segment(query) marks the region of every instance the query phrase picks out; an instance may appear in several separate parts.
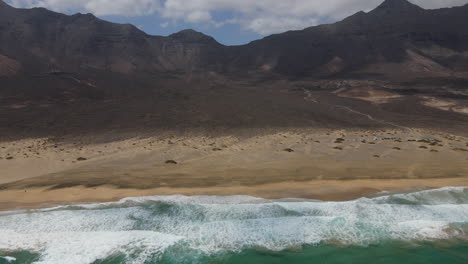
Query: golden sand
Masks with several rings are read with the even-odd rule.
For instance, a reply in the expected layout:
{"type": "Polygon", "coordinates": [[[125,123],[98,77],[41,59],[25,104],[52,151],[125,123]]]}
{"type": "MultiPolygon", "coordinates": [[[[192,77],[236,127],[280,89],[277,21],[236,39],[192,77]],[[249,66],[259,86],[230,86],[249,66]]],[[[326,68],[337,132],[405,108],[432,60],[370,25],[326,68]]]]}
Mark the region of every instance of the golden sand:
{"type": "Polygon", "coordinates": [[[111,201],[130,196],[167,195],[179,194],[190,195],[249,195],[267,198],[308,198],[324,200],[349,200],[383,191],[437,188],[447,186],[468,186],[468,163],[467,138],[430,131],[393,131],[389,130],[373,131],[302,131],[279,132],[247,137],[224,136],[216,137],[193,136],[132,138],[101,143],[87,139],[59,142],[42,139],[32,139],[0,143],[0,209],[25,208],[67,203],[111,201]],[[169,159],[177,163],[166,163],[169,159]]]}

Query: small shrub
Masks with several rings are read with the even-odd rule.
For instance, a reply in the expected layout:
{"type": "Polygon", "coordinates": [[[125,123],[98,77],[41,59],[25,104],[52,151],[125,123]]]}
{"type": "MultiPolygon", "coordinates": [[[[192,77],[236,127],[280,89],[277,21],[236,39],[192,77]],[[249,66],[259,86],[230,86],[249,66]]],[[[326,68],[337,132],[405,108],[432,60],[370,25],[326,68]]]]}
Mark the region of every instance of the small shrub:
{"type": "Polygon", "coordinates": [[[343,143],[345,140],[342,138],[337,138],[334,143],[343,143]]]}

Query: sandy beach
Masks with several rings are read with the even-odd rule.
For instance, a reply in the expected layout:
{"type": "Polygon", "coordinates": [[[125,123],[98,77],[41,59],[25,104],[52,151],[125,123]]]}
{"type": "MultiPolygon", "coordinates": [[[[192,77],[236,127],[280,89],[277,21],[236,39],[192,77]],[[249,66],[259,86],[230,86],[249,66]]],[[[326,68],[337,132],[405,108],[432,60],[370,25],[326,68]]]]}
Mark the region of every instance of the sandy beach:
{"type": "Polygon", "coordinates": [[[112,135],[74,137],[73,139],[27,139],[0,142],[0,210],[41,207],[69,203],[113,201],[126,197],[160,195],[248,195],[266,198],[304,198],[339,201],[374,195],[386,191],[404,191],[468,185],[468,141],[466,137],[439,132],[415,129],[395,130],[343,130],[339,131],[297,129],[248,135],[226,136],[175,135],[167,134],[117,139],[112,135]]]}

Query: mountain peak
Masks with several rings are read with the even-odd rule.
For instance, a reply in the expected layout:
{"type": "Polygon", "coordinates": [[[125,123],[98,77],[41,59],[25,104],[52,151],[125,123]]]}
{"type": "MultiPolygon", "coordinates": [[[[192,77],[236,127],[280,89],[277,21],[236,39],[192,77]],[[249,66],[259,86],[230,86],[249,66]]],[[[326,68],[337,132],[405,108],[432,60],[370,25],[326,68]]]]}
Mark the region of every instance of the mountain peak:
{"type": "Polygon", "coordinates": [[[9,5],[2,0],[0,0],[0,8],[9,7],[11,7],[9,5]]]}
{"type": "Polygon", "coordinates": [[[407,0],[385,0],[382,4],[377,7],[376,10],[393,10],[397,11],[406,12],[416,10],[423,10],[422,8],[412,3],[407,0]]]}
{"type": "Polygon", "coordinates": [[[196,31],[192,29],[185,29],[171,35],[171,37],[192,37],[190,38],[197,37],[207,37],[203,33],[196,31]]]}
{"type": "Polygon", "coordinates": [[[192,29],[186,29],[179,32],[173,34],[169,36],[170,38],[178,40],[183,42],[198,43],[217,43],[215,39],[200,32],[196,31],[192,29]]]}

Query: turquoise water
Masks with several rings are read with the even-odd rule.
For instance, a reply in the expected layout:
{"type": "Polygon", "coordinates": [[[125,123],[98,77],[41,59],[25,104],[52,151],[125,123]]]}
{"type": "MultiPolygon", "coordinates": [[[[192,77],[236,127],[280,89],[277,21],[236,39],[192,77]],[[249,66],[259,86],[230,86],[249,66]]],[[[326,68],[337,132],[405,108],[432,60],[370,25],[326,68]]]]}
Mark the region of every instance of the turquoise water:
{"type": "Polygon", "coordinates": [[[243,196],[217,197],[202,196],[196,197],[172,196],[129,198],[113,203],[108,203],[66,206],[40,210],[5,212],[0,214],[0,263],[68,263],[72,264],[145,263],[321,263],[468,263],[468,188],[444,188],[436,190],[402,194],[392,194],[374,198],[364,198],[347,202],[326,202],[294,199],[278,200],[267,200],[243,196]]]}

